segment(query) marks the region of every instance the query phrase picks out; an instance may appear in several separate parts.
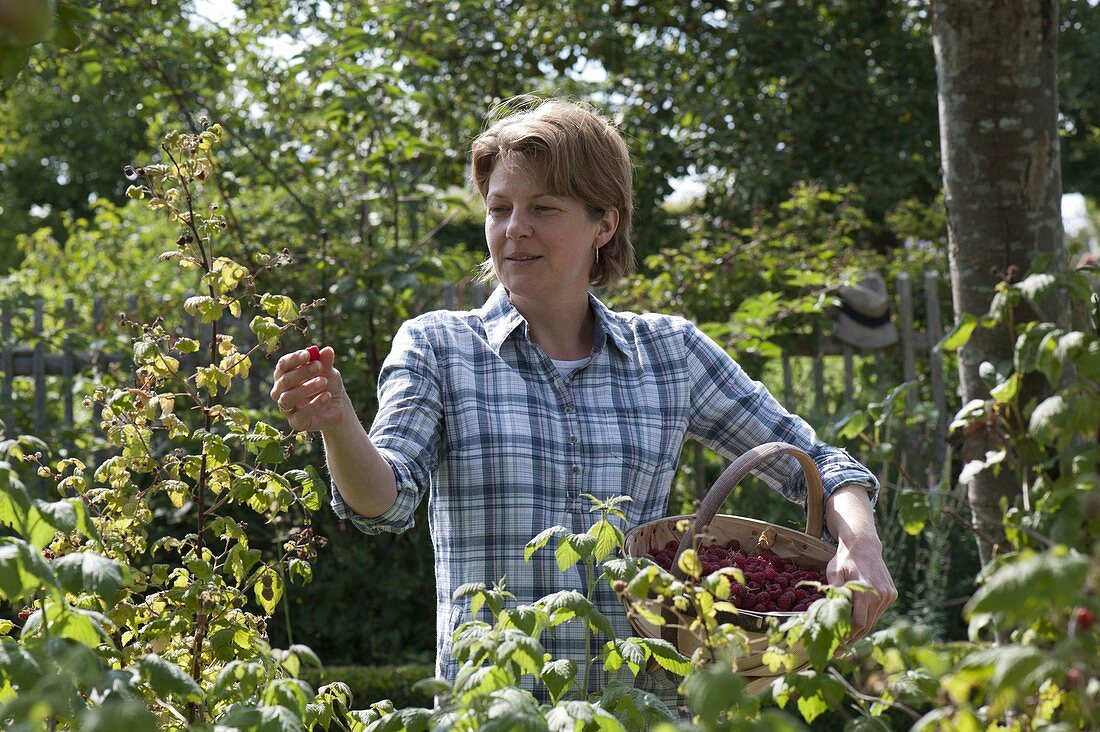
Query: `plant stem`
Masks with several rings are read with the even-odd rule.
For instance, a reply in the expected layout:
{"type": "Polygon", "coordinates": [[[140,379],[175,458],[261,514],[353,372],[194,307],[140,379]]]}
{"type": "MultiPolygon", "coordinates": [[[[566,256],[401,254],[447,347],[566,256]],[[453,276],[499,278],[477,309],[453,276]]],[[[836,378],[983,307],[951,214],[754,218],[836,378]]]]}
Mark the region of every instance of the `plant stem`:
{"type": "MultiPolygon", "coordinates": [[[[585,636],[585,642],[583,688],[584,697],[586,698],[590,692],[589,686],[590,678],[590,672],[593,661],[591,651],[592,631],[586,622],[584,626],[585,636]]],[[[591,600],[594,592],[595,581],[594,576],[594,559],[585,560],[586,577],[588,589],[588,599],[591,600]]]]}

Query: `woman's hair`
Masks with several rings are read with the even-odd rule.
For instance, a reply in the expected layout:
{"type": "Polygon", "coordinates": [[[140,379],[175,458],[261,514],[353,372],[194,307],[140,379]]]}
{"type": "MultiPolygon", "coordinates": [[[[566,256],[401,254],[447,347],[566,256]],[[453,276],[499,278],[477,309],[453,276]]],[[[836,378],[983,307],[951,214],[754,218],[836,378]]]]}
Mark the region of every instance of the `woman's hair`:
{"type": "MultiPolygon", "coordinates": [[[[632,219],[632,167],[628,149],[618,129],[602,115],[578,103],[557,99],[542,100],[525,95],[497,106],[489,117],[497,119],[475,139],[471,148],[471,180],[484,201],[495,165],[503,158],[520,158],[540,172],[550,194],[577,199],[584,203],[592,220],[599,220],[608,209],[616,208],[619,216],[617,229],[610,240],[599,249],[599,256],[590,273],[590,284],[600,286],[609,284],[635,269],[634,249],[630,239],[632,219]]],[[[486,282],[496,276],[490,259],[481,266],[480,279],[486,282]]]]}

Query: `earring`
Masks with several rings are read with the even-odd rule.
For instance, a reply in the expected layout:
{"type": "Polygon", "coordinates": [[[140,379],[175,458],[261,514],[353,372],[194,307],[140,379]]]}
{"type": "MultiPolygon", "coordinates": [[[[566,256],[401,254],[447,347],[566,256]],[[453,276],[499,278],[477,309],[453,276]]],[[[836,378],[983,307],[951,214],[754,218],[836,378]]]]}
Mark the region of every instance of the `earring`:
{"type": "Polygon", "coordinates": [[[599,259],[600,247],[597,247],[595,251],[595,264],[599,265],[599,259]]]}

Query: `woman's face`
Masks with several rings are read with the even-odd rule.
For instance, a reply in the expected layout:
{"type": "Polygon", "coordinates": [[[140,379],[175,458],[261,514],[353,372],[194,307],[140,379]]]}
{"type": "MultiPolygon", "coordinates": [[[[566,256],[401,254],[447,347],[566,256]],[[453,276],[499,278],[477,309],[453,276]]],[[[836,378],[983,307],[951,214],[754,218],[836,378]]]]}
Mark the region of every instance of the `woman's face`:
{"type": "Polygon", "coordinates": [[[590,270],[598,247],[604,245],[613,235],[619,214],[613,209],[594,220],[584,204],[579,199],[549,195],[541,178],[522,158],[498,160],[490,176],[486,196],[486,240],[495,271],[516,306],[552,307],[587,296],[590,270]]]}

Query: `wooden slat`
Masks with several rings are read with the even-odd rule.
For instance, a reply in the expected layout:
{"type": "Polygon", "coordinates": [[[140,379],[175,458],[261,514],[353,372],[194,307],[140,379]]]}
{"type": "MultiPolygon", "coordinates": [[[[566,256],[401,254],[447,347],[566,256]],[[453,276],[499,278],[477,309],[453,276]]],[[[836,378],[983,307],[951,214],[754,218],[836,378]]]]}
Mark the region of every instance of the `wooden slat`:
{"type": "Polygon", "coordinates": [[[909,276],[905,273],[900,273],[896,279],[896,283],[899,305],[900,331],[900,339],[902,348],[903,370],[904,381],[912,381],[916,377],[913,335],[913,306],[909,276]]]}
{"type": "Polygon", "coordinates": [[[854,359],[853,348],[848,344],[844,344],[843,352],[844,372],[844,399],[847,404],[853,400],[854,382],[854,359]]]}
{"type": "Polygon", "coordinates": [[[823,336],[820,330],[815,327],[814,338],[817,347],[812,367],[814,388],[814,405],[817,410],[823,410],[825,403],[823,364],[824,355],[822,351],[823,336]]]}
{"type": "Polygon", "coordinates": [[[34,399],[35,430],[37,435],[44,435],[46,426],[46,404],[47,400],[46,377],[44,362],[45,350],[45,345],[42,339],[43,335],[44,305],[43,300],[36,300],[34,306],[33,336],[36,340],[33,351],[33,362],[32,369],[35,388],[34,399]]]}
{"type": "Polygon", "coordinates": [[[71,429],[74,425],[73,383],[74,371],[74,359],[71,346],[72,342],[71,332],[74,326],[74,302],[72,298],[65,298],[65,334],[63,339],[62,370],[62,389],[64,416],[65,424],[71,429]]]}
{"type": "Polygon", "coordinates": [[[14,430],[12,406],[12,395],[14,374],[14,363],[12,342],[11,312],[9,308],[5,307],[0,312],[0,355],[0,368],[3,372],[3,379],[0,383],[0,413],[10,435],[14,430]]]}
{"type": "MultiPolygon", "coordinates": [[[[933,396],[933,402],[937,411],[937,420],[935,429],[933,451],[933,465],[938,480],[946,453],[946,442],[948,421],[944,381],[942,352],[937,348],[930,351],[929,362],[930,379],[933,396]]],[[[939,299],[939,290],[938,275],[934,272],[927,272],[924,277],[924,293],[927,315],[927,334],[930,342],[935,343],[942,339],[943,333],[942,317],[939,299]]]]}
{"type": "Polygon", "coordinates": [[[795,400],[791,366],[790,362],[791,356],[788,352],[784,351],[781,356],[782,376],[785,401],[785,406],[789,409],[793,407],[795,400]]]}

